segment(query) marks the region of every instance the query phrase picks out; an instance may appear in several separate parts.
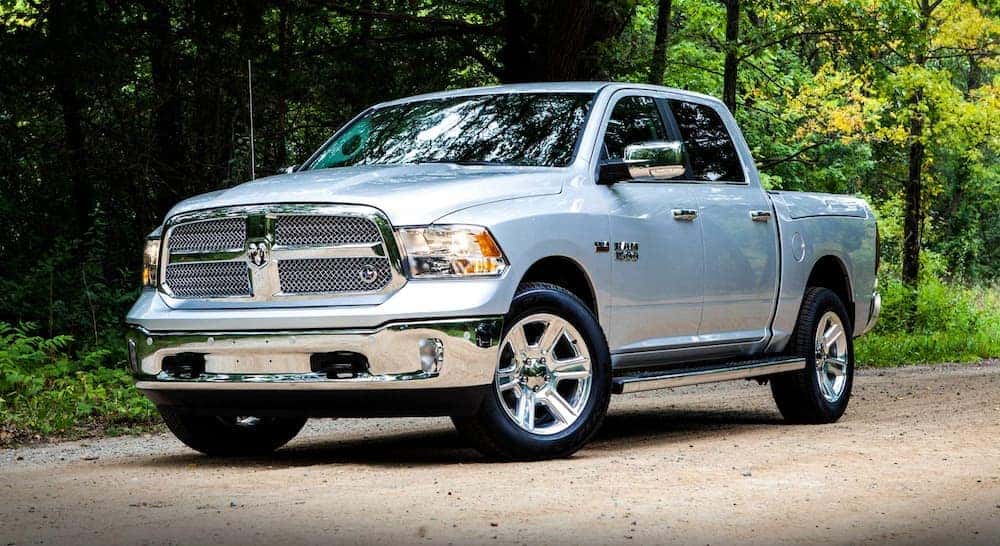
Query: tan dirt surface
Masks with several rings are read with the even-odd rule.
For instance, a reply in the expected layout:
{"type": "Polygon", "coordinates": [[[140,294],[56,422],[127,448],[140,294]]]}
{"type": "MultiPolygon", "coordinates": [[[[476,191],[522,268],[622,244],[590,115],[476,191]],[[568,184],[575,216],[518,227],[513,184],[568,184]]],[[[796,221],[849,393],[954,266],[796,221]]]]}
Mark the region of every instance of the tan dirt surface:
{"type": "Polygon", "coordinates": [[[680,542],[710,544],[749,543],[1000,544],[1000,361],[978,365],[919,367],[859,372],[851,405],[841,423],[823,426],[783,425],[766,387],[740,382],[652,392],[616,398],[601,433],[590,445],[571,459],[527,464],[487,463],[460,441],[447,419],[313,420],[301,436],[269,459],[215,460],[196,455],[168,435],[93,440],[0,451],[0,544],[198,544],[271,545],[289,543],[345,544],[528,543],[569,544],[680,542]]]}

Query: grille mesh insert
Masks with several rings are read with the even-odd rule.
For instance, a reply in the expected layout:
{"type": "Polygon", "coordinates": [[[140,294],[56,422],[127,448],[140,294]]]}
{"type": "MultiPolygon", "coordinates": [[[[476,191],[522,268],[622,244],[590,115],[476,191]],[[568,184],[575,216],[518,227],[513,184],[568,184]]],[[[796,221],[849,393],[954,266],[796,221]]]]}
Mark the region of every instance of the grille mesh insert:
{"type": "Polygon", "coordinates": [[[357,244],[373,244],[383,242],[380,233],[376,225],[368,218],[349,216],[293,215],[281,215],[275,221],[275,244],[286,246],[357,244]]]}
{"type": "Polygon", "coordinates": [[[184,298],[202,298],[248,296],[251,292],[248,269],[246,262],[201,262],[197,263],[187,263],[171,264],[166,267],[165,283],[176,296],[184,298]]]}
{"type": "Polygon", "coordinates": [[[288,294],[363,292],[371,292],[381,290],[391,281],[392,273],[388,259],[380,257],[358,257],[356,258],[332,258],[280,260],[278,264],[281,291],[288,294]],[[376,275],[372,283],[362,280],[366,272],[369,276],[373,271],[376,275]]]}
{"type": "MultiPolygon", "coordinates": [[[[237,298],[250,297],[252,301],[270,301],[286,295],[307,295],[370,294],[388,290],[398,274],[386,256],[386,244],[377,219],[352,212],[337,213],[336,207],[329,207],[331,213],[324,214],[308,209],[293,210],[277,206],[273,209],[255,207],[244,212],[233,210],[229,216],[177,224],[167,232],[167,246],[173,261],[168,256],[163,272],[162,285],[173,297],[187,299],[237,298]],[[253,241],[270,239],[266,262],[253,269],[245,259],[233,258],[245,254],[249,235],[253,241]],[[331,247],[358,245],[357,252],[343,248],[332,257],[322,257],[331,247]]],[[[394,245],[391,236],[386,239],[394,245]]]]}
{"type": "Polygon", "coordinates": [[[177,225],[171,232],[169,240],[169,250],[173,252],[207,252],[240,250],[244,248],[246,237],[246,220],[242,218],[225,218],[227,219],[210,220],[177,225]]]}

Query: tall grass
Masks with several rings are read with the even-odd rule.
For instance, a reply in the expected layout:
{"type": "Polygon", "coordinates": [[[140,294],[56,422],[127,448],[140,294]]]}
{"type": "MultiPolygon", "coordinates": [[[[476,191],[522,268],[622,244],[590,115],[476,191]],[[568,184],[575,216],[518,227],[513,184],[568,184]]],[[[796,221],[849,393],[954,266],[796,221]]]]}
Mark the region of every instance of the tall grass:
{"type": "Polygon", "coordinates": [[[920,283],[915,291],[905,286],[896,278],[882,279],[883,313],[874,331],[856,341],[856,353],[859,364],[880,367],[925,363],[950,362],[973,362],[985,358],[1000,358],[1000,288],[968,287],[943,282],[936,276],[927,275],[920,283]],[[908,317],[908,308],[913,310],[912,317],[908,317]]]}

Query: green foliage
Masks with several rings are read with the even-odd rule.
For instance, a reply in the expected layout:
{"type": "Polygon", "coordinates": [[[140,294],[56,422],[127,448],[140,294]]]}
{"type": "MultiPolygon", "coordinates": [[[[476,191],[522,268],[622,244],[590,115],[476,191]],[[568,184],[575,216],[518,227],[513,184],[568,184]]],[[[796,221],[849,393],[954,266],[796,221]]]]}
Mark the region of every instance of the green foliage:
{"type": "MultiPolygon", "coordinates": [[[[734,44],[724,41],[724,3],[702,0],[674,0],[672,17],[674,24],[667,57],[666,84],[720,96],[723,85],[723,59],[728,48],[735,48],[739,59],[737,117],[768,188],[862,194],[875,206],[882,239],[884,312],[875,332],[858,341],[859,362],[878,365],[974,359],[1000,356],[1000,322],[997,289],[984,289],[1000,277],[1000,159],[1000,133],[996,128],[1000,113],[1000,14],[997,3],[841,0],[835,2],[795,1],[778,3],[741,0],[740,37],[734,44]],[[926,155],[922,175],[921,278],[915,290],[900,283],[905,208],[903,189],[908,174],[912,121],[919,117],[924,125],[919,138],[926,155]]],[[[650,50],[654,1],[650,0],[637,13],[623,46],[639,66],[623,65],[622,76],[637,80],[650,50]]]]}
{"type": "MultiPolygon", "coordinates": [[[[423,0],[346,1],[266,0],[251,2],[89,2],[0,0],[0,218],[0,323],[37,322],[38,332],[4,326],[0,408],[4,426],[37,432],[69,430],[75,422],[146,420],[150,406],[125,386],[121,337],[123,317],[137,293],[142,240],[182,198],[231,186],[250,178],[245,60],[254,66],[257,175],[301,161],[351,116],[373,103],[422,92],[529,79],[598,79],[645,82],[653,53],[658,0],[493,1],[423,0]]],[[[862,361],[881,364],[996,356],[996,289],[975,288],[1000,281],[1000,3],[964,0],[789,0],[673,0],[666,51],[665,85],[721,96],[727,53],[735,53],[736,115],[767,188],[862,194],[877,207],[882,238],[885,316],[874,334],[858,342],[862,361]],[[926,268],[915,294],[899,284],[909,150],[915,141],[924,146],[920,235],[926,268]],[[738,39],[726,41],[726,6],[740,6],[738,39]],[[924,123],[918,135],[912,131],[915,118],[924,123]]]]}
{"type": "Polygon", "coordinates": [[[876,210],[881,237],[883,260],[879,281],[883,304],[882,314],[874,330],[856,341],[858,363],[863,365],[882,366],[943,362],[968,362],[1000,356],[1000,286],[969,286],[956,279],[952,271],[957,265],[943,254],[927,251],[921,255],[921,278],[916,289],[904,285],[901,280],[899,253],[902,246],[902,205],[898,197],[884,202],[876,210]]]}
{"type": "Polygon", "coordinates": [[[897,278],[885,279],[882,286],[884,312],[874,331],[856,341],[857,360],[860,364],[880,367],[908,364],[947,362],[969,362],[1000,355],[1000,289],[970,288],[954,284],[946,284],[929,274],[920,283],[916,291],[903,285],[897,278]],[[902,311],[914,299],[916,310],[912,325],[907,324],[908,319],[902,311]]]}
{"type": "Polygon", "coordinates": [[[75,356],[71,354],[72,337],[63,335],[50,338],[35,335],[36,326],[27,323],[17,327],[0,322],[0,445],[22,440],[35,435],[69,434],[84,432],[94,427],[125,427],[152,423],[156,410],[134,387],[130,376],[123,366],[123,362],[114,359],[114,353],[107,349],[94,349],[75,356]]]}
{"type": "MultiPolygon", "coordinates": [[[[924,161],[920,178],[923,200],[922,246],[947,258],[950,276],[965,283],[993,282],[1000,277],[1000,216],[995,212],[1000,204],[1000,132],[996,131],[1000,110],[1000,12],[996,3],[945,0],[941,2],[846,0],[833,2],[740,0],[740,34],[735,43],[727,43],[724,35],[726,3],[709,0],[674,0],[665,84],[719,96],[723,88],[723,60],[727,50],[735,49],[738,58],[736,115],[768,188],[866,194],[875,204],[897,203],[902,216],[902,193],[908,174],[910,144],[917,139],[924,145],[924,161]],[[911,122],[919,116],[923,125],[919,138],[911,135],[911,122]]],[[[644,1],[616,47],[614,78],[641,80],[648,64],[657,2],[644,1]]]]}

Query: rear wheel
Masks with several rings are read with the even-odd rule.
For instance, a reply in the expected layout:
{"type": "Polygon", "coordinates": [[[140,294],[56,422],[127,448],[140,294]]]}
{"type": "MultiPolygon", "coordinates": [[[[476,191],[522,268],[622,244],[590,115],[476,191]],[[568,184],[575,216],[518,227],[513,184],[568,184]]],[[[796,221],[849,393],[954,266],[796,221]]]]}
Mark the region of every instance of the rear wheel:
{"type": "Polygon", "coordinates": [[[815,287],[807,289],[789,351],[804,357],[807,362],[806,368],[796,372],[775,376],[771,381],[772,392],[780,412],[789,422],[818,424],[835,422],[842,416],[849,402],[853,383],[854,359],[852,332],[849,319],[843,303],[835,293],[828,289],[815,287]]]}
{"type": "Polygon", "coordinates": [[[295,437],[305,424],[306,417],[267,417],[207,416],[182,413],[162,406],[159,410],[170,431],[188,447],[210,456],[231,457],[267,454],[279,448],[295,437]]]}
{"type": "Polygon", "coordinates": [[[585,444],[599,427],[607,410],[610,394],[610,357],[605,339],[594,315],[576,296],[555,285],[535,283],[522,287],[516,295],[504,329],[493,387],[477,414],[471,417],[453,419],[459,431],[487,456],[507,460],[531,460],[569,456],[585,444]]]}

